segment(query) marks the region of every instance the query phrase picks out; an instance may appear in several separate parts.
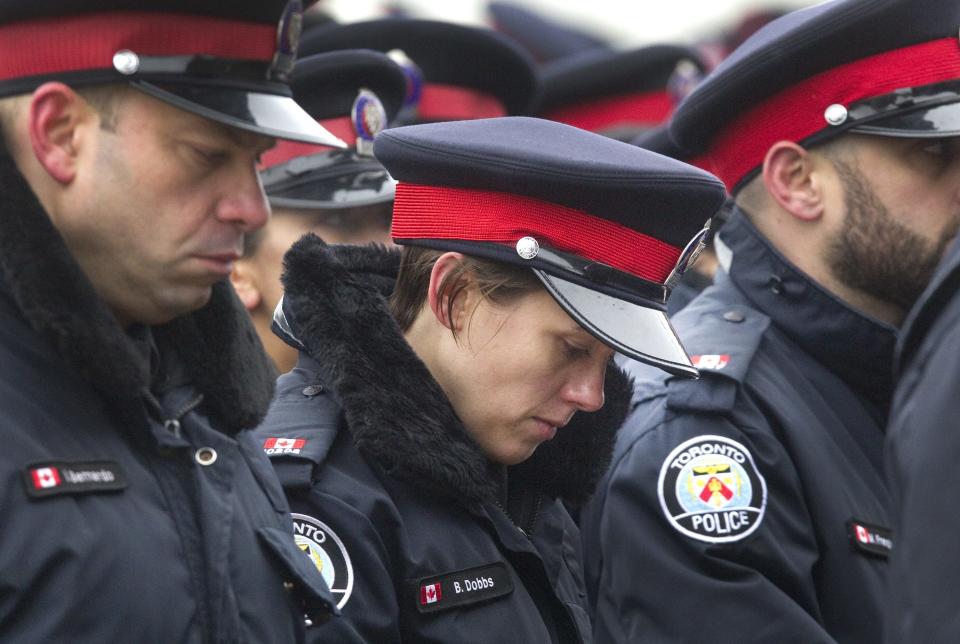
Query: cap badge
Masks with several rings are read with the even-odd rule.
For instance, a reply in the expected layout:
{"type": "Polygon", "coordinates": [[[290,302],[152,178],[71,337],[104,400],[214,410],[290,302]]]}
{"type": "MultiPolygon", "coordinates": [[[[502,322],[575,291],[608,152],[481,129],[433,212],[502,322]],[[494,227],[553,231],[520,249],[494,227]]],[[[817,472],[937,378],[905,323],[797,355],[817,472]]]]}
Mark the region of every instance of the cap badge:
{"type": "Polygon", "coordinates": [[[303,4],[301,0],[289,0],[278,23],[277,46],[269,72],[270,78],[284,82],[289,82],[289,77],[293,70],[302,28],[303,10],[303,4]]]}
{"type": "Polygon", "coordinates": [[[668,79],[667,86],[668,92],[674,105],[677,105],[690,95],[697,86],[705,78],[703,74],[695,63],[690,60],[684,59],[677,63],[676,68],[668,79]]]}
{"type": "Polygon", "coordinates": [[[135,74],[138,70],[140,66],[140,60],[138,55],[134,52],[127,49],[116,51],[112,58],[113,67],[120,73],[127,76],[135,74]]]}
{"type": "Polygon", "coordinates": [[[352,123],[357,135],[356,145],[358,153],[367,156],[373,156],[373,141],[376,134],[383,130],[387,122],[387,114],[380,99],[369,89],[364,88],[359,91],[351,110],[352,123]]]}
{"type": "Polygon", "coordinates": [[[403,104],[403,109],[413,108],[419,104],[423,90],[424,80],[423,74],[419,67],[409,58],[403,50],[399,49],[394,49],[387,52],[387,54],[402,70],[406,78],[406,92],[403,104]]]}
{"type": "Polygon", "coordinates": [[[708,235],[710,231],[711,223],[709,219],[704,227],[687,245],[681,254],[675,266],[665,282],[666,286],[673,287],[676,281],[678,281],[695,262],[706,247],[708,235]]]}
{"type": "Polygon", "coordinates": [[[539,244],[535,238],[528,236],[519,239],[516,245],[516,251],[521,258],[528,260],[534,259],[538,254],[540,249],[539,244]]]}
{"type": "Polygon", "coordinates": [[[846,122],[848,115],[848,111],[846,107],[840,104],[832,104],[824,111],[824,118],[829,125],[838,126],[846,122]]]}

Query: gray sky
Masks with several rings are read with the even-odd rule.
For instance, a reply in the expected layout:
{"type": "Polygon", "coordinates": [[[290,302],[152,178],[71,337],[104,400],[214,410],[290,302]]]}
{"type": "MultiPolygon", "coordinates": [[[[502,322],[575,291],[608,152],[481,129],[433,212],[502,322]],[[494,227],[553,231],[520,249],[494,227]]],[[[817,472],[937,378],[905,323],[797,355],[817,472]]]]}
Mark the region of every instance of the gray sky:
{"type": "MultiPolygon", "coordinates": [[[[580,3],[567,0],[511,0],[517,4],[529,7],[560,22],[582,29],[623,47],[662,41],[686,42],[711,35],[734,21],[746,11],[766,7],[796,8],[816,4],[816,0],[674,0],[653,2],[649,0],[588,0],[580,3]]],[[[486,0],[400,0],[400,5],[409,8],[416,16],[484,25],[486,0]]],[[[351,22],[383,15],[384,0],[324,0],[322,4],[340,21],[351,22]]]]}

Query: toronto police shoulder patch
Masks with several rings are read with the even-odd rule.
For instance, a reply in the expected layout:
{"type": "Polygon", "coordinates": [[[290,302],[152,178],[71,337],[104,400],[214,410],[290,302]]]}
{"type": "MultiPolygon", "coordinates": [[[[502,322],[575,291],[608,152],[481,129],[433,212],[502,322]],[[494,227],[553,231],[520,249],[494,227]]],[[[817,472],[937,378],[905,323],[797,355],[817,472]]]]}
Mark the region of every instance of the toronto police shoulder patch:
{"type": "Polygon", "coordinates": [[[354,573],[349,555],[341,539],[324,523],[310,516],[292,513],[295,542],[304,551],[320,572],[337,602],[337,608],[342,609],[349,599],[353,589],[354,573]]]}
{"type": "Polygon", "coordinates": [[[758,528],[764,515],[767,497],[766,482],[759,472],[749,451],[741,444],[726,437],[705,435],[687,440],[671,451],[661,466],[658,482],[658,494],[661,506],[669,523],[682,534],[698,540],[713,543],[733,542],[745,538],[758,528]]]}

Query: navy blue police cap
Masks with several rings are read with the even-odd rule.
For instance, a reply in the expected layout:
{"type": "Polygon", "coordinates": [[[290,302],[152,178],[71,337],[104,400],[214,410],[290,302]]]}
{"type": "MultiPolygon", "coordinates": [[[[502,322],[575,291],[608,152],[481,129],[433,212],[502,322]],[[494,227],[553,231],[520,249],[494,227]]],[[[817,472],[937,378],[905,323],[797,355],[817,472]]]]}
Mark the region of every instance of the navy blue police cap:
{"type": "Polygon", "coordinates": [[[702,77],[705,65],[696,51],[686,46],[660,44],[622,52],[590,51],[544,66],[542,71],[544,91],[539,114],[545,118],[626,140],[636,135],[638,131],[651,128],[663,123],[669,118],[675,106],[702,77]]]}
{"type": "Polygon", "coordinates": [[[352,144],[347,150],[289,142],[280,143],[264,154],[261,166],[261,179],[271,204],[277,207],[308,209],[357,207],[392,201],[394,193],[394,182],[387,172],[372,156],[373,136],[391,122],[402,107],[406,91],[406,76],[398,64],[384,54],[370,50],[343,50],[303,57],[297,61],[293,75],[294,96],[301,105],[328,130],[352,144]]]}
{"type": "Polygon", "coordinates": [[[849,132],[894,137],[944,137],[960,135],[960,4],[954,0],[839,0],[796,11],[774,20],[749,38],[709,75],[677,109],[670,127],[675,140],[688,154],[697,156],[696,164],[717,174],[732,192],[756,175],[771,144],[784,139],[809,147],[849,132]]]}
{"type": "Polygon", "coordinates": [[[375,155],[398,181],[391,234],[397,243],[458,252],[532,269],[561,307],[594,336],[621,353],[677,374],[697,375],[664,311],[670,283],[685,270],[702,239],[704,224],[724,202],[724,188],[716,178],[696,168],[622,142],[551,121],[525,117],[508,117],[391,128],[380,133],[375,139],[375,155]]]}
{"type": "Polygon", "coordinates": [[[535,110],[540,94],[540,83],[535,63],[529,55],[510,39],[491,30],[435,21],[402,18],[370,21],[313,30],[304,37],[300,47],[304,55],[347,48],[367,48],[389,53],[401,61],[408,75],[407,103],[398,120],[404,123],[441,121],[530,114],[535,110]]]}
{"type": "Polygon", "coordinates": [[[124,82],[150,95],[182,109],[237,128],[279,138],[342,146],[341,142],[316,123],[292,99],[289,78],[298,44],[303,8],[301,0],[244,0],[233,2],[213,0],[1,0],[0,5],[0,96],[24,94],[53,79],[77,87],[124,82]]]}
{"type": "Polygon", "coordinates": [[[554,22],[527,8],[508,2],[492,2],[487,6],[494,28],[517,42],[538,62],[549,62],[594,49],[609,50],[609,46],[605,42],[586,33],[554,22]]]}

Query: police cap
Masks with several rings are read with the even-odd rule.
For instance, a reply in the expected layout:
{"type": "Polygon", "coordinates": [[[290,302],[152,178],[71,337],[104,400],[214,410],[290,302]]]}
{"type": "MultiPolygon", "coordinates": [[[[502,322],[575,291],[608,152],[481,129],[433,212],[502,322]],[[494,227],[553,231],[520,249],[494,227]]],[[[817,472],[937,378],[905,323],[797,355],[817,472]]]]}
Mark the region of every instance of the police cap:
{"type": "Polygon", "coordinates": [[[626,355],[677,374],[697,375],[664,312],[670,276],[686,269],[690,249],[698,246],[704,224],[724,202],[725,190],[717,178],[688,165],[621,142],[555,122],[522,116],[393,128],[378,134],[374,146],[378,158],[398,181],[392,235],[397,243],[459,252],[532,269],[561,307],[602,342],[626,355]]]}
{"type": "Polygon", "coordinates": [[[686,85],[698,83],[705,67],[696,51],[685,46],[660,44],[623,52],[591,51],[566,58],[544,66],[542,71],[544,90],[540,113],[543,117],[592,131],[629,139],[641,130],[657,126],[670,117],[678,97],[685,96],[686,85]]]}
{"type": "Polygon", "coordinates": [[[513,39],[532,55],[535,60],[545,62],[556,60],[588,50],[599,49],[610,50],[606,43],[588,34],[556,23],[527,8],[508,2],[491,2],[487,7],[495,29],[513,39]]]}
{"type": "Polygon", "coordinates": [[[394,182],[385,170],[363,147],[372,145],[373,137],[394,118],[402,106],[406,90],[406,78],[400,67],[386,55],[370,50],[342,50],[304,57],[297,61],[293,75],[294,96],[301,105],[328,130],[345,140],[357,143],[347,151],[284,141],[263,156],[261,176],[265,191],[272,205],[290,208],[346,208],[387,202],[393,200],[394,182]]]}
{"type": "Polygon", "coordinates": [[[835,0],[787,14],[763,27],[740,46],[681,104],[673,118],[671,128],[675,141],[691,155],[704,155],[701,161],[734,191],[758,171],[771,144],[786,139],[809,147],[848,132],[897,137],[940,137],[960,135],[960,4],[954,0],[835,0]]]}
{"type": "Polygon", "coordinates": [[[0,96],[26,94],[47,81],[58,80],[76,87],[123,82],[169,104],[231,126],[279,138],[331,145],[343,145],[314,121],[293,100],[288,82],[298,44],[303,5],[300,0],[242,0],[234,2],[211,0],[1,0],[0,5],[0,96]]]}
{"type": "Polygon", "coordinates": [[[383,19],[313,30],[304,37],[301,48],[304,55],[346,48],[367,48],[390,53],[404,61],[409,83],[406,108],[399,118],[406,123],[532,114],[536,107],[540,93],[540,83],[534,62],[529,55],[510,39],[489,29],[419,19],[383,19]]]}

